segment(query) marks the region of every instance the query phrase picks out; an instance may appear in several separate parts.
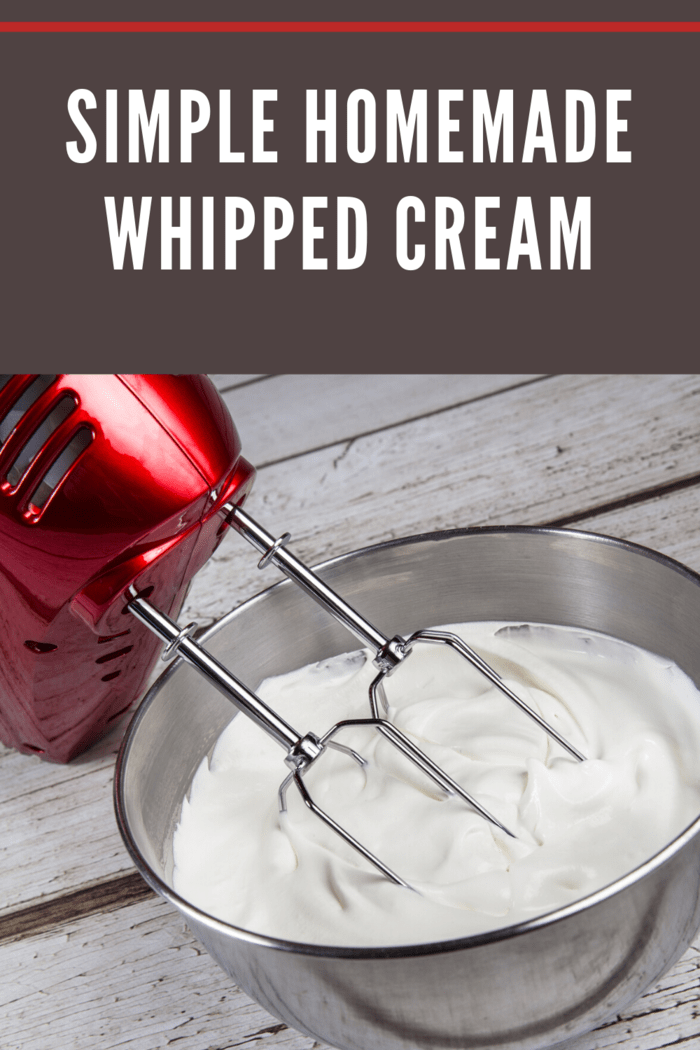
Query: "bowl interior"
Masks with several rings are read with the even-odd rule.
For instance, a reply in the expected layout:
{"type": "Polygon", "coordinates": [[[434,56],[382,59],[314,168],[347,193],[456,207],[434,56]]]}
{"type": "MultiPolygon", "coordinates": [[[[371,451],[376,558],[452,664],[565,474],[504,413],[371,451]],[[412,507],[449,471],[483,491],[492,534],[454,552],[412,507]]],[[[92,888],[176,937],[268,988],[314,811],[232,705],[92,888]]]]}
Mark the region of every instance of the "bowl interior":
{"type": "MultiPolygon", "coordinates": [[[[696,644],[700,622],[700,588],[695,574],[647,549],[594,535],[564,530],[501,528],[461,531],[417,537],[350,553],[327,564],[319,574],[387,636],[441,623],[495,619],[563,624],[605,632],[673,659],[700,685],[700,647],[696,644]]],[[[154,686],[135,717],[124,744],[118,769],[119,819],[127,830],[131,846],[156,876],[169,885],[172,872],[172,835],[182,801],[197,767],[235,713],[230,703],[192,670],[178,661],[154,686]]],[[[299,589],[284,581],[230,613],[204,636],[208,649],[248,686],[255,689],[264,678],[358,646],[356,639],[299,589]]]]}

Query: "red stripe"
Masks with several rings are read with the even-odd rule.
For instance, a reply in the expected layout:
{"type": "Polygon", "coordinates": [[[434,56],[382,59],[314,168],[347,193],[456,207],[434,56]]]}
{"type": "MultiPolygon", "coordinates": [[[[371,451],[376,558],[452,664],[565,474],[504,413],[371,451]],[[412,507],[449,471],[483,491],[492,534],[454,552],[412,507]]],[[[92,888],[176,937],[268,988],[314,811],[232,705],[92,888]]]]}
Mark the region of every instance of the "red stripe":
{"type": "Polygon", "coordinates": [[[35,33],[683,33],[700,32],[700,21],[521,21],[410,21],[310,21],[306,22],[284,21],[73,21],[0,21],[0,32],[35,33]]]}

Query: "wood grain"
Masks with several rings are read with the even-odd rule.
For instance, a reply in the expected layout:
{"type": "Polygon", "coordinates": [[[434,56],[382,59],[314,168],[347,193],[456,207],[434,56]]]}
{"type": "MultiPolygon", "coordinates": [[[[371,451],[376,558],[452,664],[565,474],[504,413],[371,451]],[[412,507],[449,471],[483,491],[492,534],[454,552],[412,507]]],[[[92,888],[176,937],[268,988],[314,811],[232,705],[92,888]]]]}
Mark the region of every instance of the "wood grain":
{"type": "Polygon", "coordinates": [[[75,891],[65,893],[55,898],[39,902],[20,910],[13,911],[0,918],[0,943],[22,939],[28,936],[51,931],[57,927],[97,913],[103,914],[151,897],[156,896],[138,872],[133,871],[128,874],[87,886],[75,891]]]}
{"type": "Polygon", "coordinates": [[[288,375],[269,377],[264,382],[236,387],[222,394],[240,433],[245,457],[258,467],[366,434],[490,396],[500,391],[535,381],[543,377],[524,375],[364,375],[339,374],[335,375],[288,375]]]}

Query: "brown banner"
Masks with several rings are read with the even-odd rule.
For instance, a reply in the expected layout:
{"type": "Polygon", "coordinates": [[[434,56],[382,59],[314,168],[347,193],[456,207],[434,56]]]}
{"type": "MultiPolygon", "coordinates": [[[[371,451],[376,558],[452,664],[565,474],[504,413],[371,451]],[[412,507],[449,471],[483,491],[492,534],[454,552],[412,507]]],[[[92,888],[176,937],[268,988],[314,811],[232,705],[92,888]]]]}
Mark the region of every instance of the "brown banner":
{"type": "Polygon", "coordinates": [[[665,371],[692,366],[697,339],[698,134],[697,120],[700,32],[679,32],[148,32],[1,33],[0,53],[5,91],[2,264],[7,365],[49,357],[82,367],[249,371],[451,371],[546,370],[665,371]]]}

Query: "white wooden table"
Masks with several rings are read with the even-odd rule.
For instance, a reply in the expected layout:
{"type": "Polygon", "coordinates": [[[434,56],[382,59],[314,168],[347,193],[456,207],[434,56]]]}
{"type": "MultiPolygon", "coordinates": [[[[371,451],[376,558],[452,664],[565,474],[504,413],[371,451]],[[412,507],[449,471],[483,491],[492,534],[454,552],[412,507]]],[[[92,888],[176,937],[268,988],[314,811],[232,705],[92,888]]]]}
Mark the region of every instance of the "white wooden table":
{"type": "MultiPolygon", "coordinates": [[[[391,537],[454,527],[502,523],[570,525],[642,542],[700,569],[700,376],[233,376],[215,376],[237,423],[247,457],[260,468],[248,508],[272,532],[292,531],[295,552],[312,562],[391,537]]],[[[1,839],[0,844],[0,1047],[6,1050],[149,1050],[173,1046],[180,1050],[215,1050],[243,1046],[281,1050],[309,1050],[320,1045],[279,1023],[241,993],[197,944],[176,911],[154,896],[136,873],[119,837],[112,811],[111,786],[114,760],[126,719],[106,739],[68,766],[56,766],[7,750],[0,752],[1,839]]],[[[612,1022],[576,1043],[576,1050],[659,1050],[664,1047],[700,1048],[700,939],[657,987],[612,1022]]],[[[181,618],[209,621],[277,579],[273,569],[263,577],[247,544],[231,533],[195,582],[181,618]]]]}

